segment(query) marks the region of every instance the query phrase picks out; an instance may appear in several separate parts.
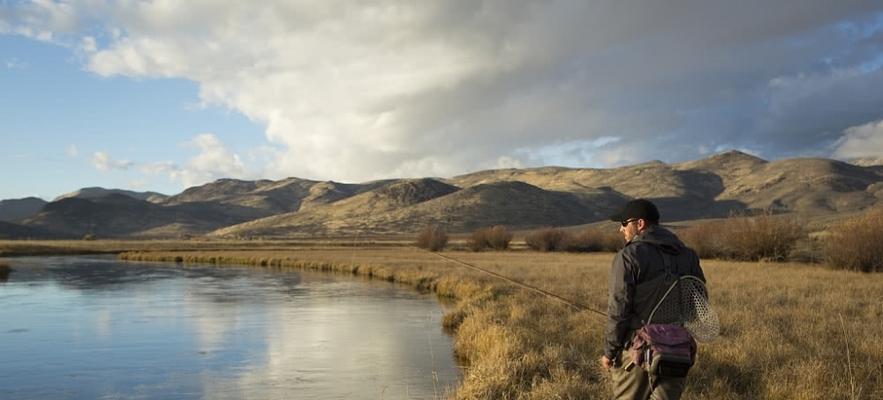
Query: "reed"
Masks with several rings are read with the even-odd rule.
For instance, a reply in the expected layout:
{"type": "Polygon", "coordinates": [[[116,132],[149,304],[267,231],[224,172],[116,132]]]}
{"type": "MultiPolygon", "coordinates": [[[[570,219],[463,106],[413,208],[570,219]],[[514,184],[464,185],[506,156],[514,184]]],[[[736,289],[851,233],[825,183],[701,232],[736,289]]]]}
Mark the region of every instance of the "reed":
{"type": "Polygon", "coordinates": [[[798,240],[808,237],[805,228],[790,216],[765,213],[752,216],[735,216],[725,219],[701,223],[685,229],[679,235],[702,258],[717,258],[741,261],[787,261],[798,240]]]}
{"type": "Polygon", "coordinates": [[[883,229],[883,208],[877,208],[838,224],[831,228],[829,233],[824,239],[824,250],[827,263],[833,268],[869,272],[883,272],[883,229]]]}
{"type": "MultiPolygon", "coordinates": [[[[805,264],[779,263],[775,269],[755,262],[703,261],[712,301],[721,318],[722,334],[718,341],[700,346],[698,363],[690,375],[683,399],[830,399],[879,398],[883,392],[883,346],[878,345],[883,337],[883,302],[883,275],[839,271],[805,264]],[[844,357],[848,335],[849,363],[844,357]]],[[[466,362],[462,383],[451,396],[457,399],[486,399],[609,398],[607,375],[596,362],[602,351],[603,318],[584,312],[580,313],[480,273],[448,263],[426,251],[410,248],[301,248],[289,250],[161,252],[134,252],[121,255],[122,259],[179,262],[207,262],[215,264],[243,264],[282,270],[311,269],[361,275],[409,284],[416,289],[432,291],[455,300],[442,321],[453,334],[456,354],[466,362]]],[[[612,253],[544,253],[524,251],[450,252],[443,253],[601,310],[606,306],[607,275],[612,253]]]]}
{"type": "Polygon", "coordinates": [[[448,237],[444,229],[439,226],[434,226],[432,227],[428,227],[419,233],[416,240],[416,246],[420,248],[432,251],[440,251],[444,249],[448,242],[448,237]]]}
{"type": "Polygon", "coordinates": [[[514,235],[505,227],[501,225],[495,226],[479,229],[473,232],[467,243],[470,248],[474,251],[480,251],[489,249],[496,250],[504,250],[508,249],[514,235]]]}

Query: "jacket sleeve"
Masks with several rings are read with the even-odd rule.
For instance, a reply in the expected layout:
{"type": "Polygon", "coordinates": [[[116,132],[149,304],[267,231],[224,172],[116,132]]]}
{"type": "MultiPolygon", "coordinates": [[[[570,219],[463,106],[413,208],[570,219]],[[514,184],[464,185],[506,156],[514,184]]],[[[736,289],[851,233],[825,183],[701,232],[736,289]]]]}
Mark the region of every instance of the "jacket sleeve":
{"type": "Polygon", "coordinates": [[[629,327],[635,286],[631,273],[632,267],[621,250],[615,257],[610,271],[608,291],[608,316],[605,339],[605,355],[610,359],[615,359],[621,352],[624,346],[629,327]]]}

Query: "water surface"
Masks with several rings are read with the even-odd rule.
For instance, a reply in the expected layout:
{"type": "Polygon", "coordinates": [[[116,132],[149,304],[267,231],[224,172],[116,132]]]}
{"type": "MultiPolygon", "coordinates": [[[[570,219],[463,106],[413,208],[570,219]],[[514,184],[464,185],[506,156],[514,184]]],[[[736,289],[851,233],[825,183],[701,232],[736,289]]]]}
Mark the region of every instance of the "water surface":
{"type": "Polygon", "coordinates": [[[185,267],[168,264],[124,263],[108,257],[46,257],[12,259],[12,271],[0,284],[0,398],[71,399],[128,398],[395,399],[440,397],[460,379],[452,355],[451,339],[440,329],[441,307],[433,297],[390,283],[334,274],[274,271],[245,267],[185,267]]]}

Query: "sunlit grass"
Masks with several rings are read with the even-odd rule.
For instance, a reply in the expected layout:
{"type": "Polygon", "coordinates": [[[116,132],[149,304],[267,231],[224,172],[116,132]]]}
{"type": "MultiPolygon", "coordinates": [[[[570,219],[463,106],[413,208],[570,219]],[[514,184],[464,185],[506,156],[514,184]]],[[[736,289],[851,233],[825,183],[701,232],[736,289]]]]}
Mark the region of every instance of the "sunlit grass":
{"type": "MultiPolygon", "coordinates": [[[[684,399],[837,399],[880,398],[883,394],[883,303],[883,275],[832,270],[807,264],[704,261],[713,305],[721,317],[722,335],[717,341],[701,346],[699,360],[690,377],[684,399]]],[[[244,264],[280,269],[313,269],[358,274],[409,284],[457,300],[443,321],[454,333],[456,354],[468,363],[463,380],[453,397],[461,399],[489,399],[608,398],[606,374],[596,364],[602,350],[603,317],[588,312],[578,312],[480,273],[449,263],[427,252],[411,248],[302,248],[286,249],[138,252],[122,254],[124,259],[225,264],[244,264]]],[[[524,252],[472,252],[450,251],[443,253],[599,309],[606,309],[607,273],[613,253],[575,254],[524,252]]]]}

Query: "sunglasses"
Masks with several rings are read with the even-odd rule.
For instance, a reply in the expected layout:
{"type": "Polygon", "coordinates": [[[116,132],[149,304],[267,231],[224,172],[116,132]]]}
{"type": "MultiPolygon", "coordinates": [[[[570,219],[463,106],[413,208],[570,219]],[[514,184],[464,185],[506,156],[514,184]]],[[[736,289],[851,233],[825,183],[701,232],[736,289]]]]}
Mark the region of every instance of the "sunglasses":
{"type": "Polygon", "coordinates": [[[621,226],[624,227],[625,227],[632,222],[638,221],[640,219],[638,218],[633,218],[623,221],[621,221],[621,226]]]}

